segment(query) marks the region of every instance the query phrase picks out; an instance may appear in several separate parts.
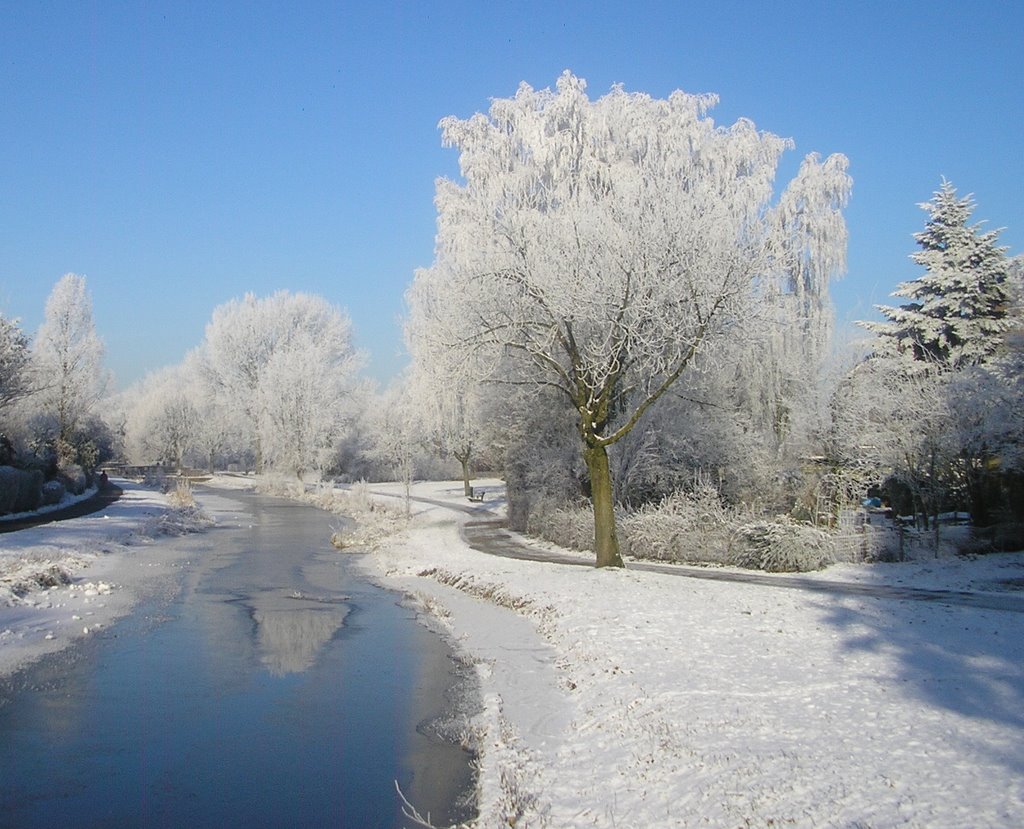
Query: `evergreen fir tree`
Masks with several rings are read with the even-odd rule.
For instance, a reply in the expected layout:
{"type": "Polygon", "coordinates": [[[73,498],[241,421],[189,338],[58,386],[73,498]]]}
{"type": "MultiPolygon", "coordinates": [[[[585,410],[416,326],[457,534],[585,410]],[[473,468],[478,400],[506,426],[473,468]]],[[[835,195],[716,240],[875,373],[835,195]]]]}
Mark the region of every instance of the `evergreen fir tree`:
{"type": "Polygon", "coordinates": [[[998,230],[983,232],[980,224],[968,225],[975,206],[972,196],[958,197],[952,184],[945,180],[931,201],[919,205],[930,214],[925,230],[914,235],[920,249],[910,257],[927,271],[917,279],[900,284],[892,294],[910,301],[898,307],[877,306],[888,322],[861,324],[878,335],[880,352],[894,350],[944,368],[958,368],[984,362],[996,352],[1009,325],[1009,296],[1007,248],[997,245],[998,230]]]}

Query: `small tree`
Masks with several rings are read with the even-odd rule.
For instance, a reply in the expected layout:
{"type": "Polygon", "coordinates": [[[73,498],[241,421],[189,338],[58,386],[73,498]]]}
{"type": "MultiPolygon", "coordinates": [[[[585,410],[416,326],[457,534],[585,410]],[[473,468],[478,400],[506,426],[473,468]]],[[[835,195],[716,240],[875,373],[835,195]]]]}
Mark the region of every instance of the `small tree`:
{"type": "Polygon", "coordinates": [[[778,159],[791,143],[741,120],[730,128],[718,128],[706,115],[716,98],[675,92],[665,101],[616,89],[591,103],[583,82],[566,71],[554,92],[522,85],[513,99],[494,99],[489,114],[440,122],[446,143],[459,149],[462,184],[442,180],[437,187],[438,230],[435,263],[417,274],[408,299],[430,322],[430,340],[457,353],[473,353],[504,381],[557,388],[576,411],[578,436],[589,473],[598,566],[621,566],[608,449],[622,439],[713,342],[723,336],[742,336],[756,301],[778,291],[821,293],[844,258],[845,234],[839,209],[850,190],[844,157],[806,157],[802,171],[775,207],[770,203],[778,159]]]}
{"type": "Polygon", "coordinates": [[[41,414],[55,424],[58,446],[74,447],[77,427],[90,415],[107,388],[109,377],[102,364],[104,348],[94,329],[91,300],[87,292],[85,277],[68,273],[56,283],[46,303],[44,320],[35,339],[33,355],[33,364],[38,392],[38,406],[41,414]]]}
{"type": "Polygon", "coordinates": [[[412,356],[412,370],[407,379],[411,394],[416,403],[423,426],[440,457],[452,457],[460,464],[465,495],[471,495],[471,463],[483,442],[485,431],[481,420],[479,387],[476,381],[471,355],[436,347],[431,338],[432,320],[424,316],[425,307],[412,304],[404,326],[407,346],[412,356]]]}
{"type": "Polygon", "coordinates": [[[407,376],[396,381],[375,399],[368,418],[371,448],[369,454],[384,468],[390,470],[394,477],[403,484],[406,516],[411,515],[411,489],[416,467],[416,456],[426,438],[422,419],[419,414],[419,402],[415,400],[407,376]]]}

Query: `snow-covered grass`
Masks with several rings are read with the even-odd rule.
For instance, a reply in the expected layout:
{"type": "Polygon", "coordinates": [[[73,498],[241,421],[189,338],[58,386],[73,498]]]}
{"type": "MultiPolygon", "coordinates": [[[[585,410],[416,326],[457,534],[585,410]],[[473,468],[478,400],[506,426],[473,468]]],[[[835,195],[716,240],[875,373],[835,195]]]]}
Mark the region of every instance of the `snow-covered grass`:
{"type": "Polygon", "coordinates": [[[80,637],[95,633],[129,610],[143,589],[174,567],[175,551],[156,540],[199,530],[209,525],[209,520],[196,505],[183,502],[174,505],[168,495],[124,481],[118,482],[125,492],[118,501],[91,515],[0,534],[0,676],[11,673],[24,663],[64,647],[80,637]]]}
{"type": "MultiPolygon", "coordinates": [[[[419,597],[478,668],[485,706],[473,724],[481,760],[479,826],[620,827],[715,826],[891,827],[1000,827],[1024,824],[1024,615],[917,601],[833,595],[760,585],[698,580],[652,572],[589,569],[499,558],[474,552],[460,537],[460,525],[469,519],[459,484],[417,484],[412,495],[451,506],[415,501],[411,527],[361,561],[378,580],[419,597]]],[[[952,589],[1006,590],[1024,576],[1024,556],[1017,554],[900,565],[841,565],[807,578],[952,589]]],[[[392,501],[401,488],[382,486],[373,490],[392,501]]]]}

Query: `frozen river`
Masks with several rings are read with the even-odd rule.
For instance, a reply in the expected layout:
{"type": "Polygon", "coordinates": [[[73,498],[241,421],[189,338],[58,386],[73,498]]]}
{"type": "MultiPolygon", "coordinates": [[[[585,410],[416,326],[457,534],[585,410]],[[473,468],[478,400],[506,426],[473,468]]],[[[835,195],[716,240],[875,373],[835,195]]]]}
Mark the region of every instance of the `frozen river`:
{"type": "Polygon", "coordinates": [[[468,754],[436,736],[430,723],[444,711],[453,676],[449,651],[441,639],[417,623],[413,612],[398,605],[398,596],[362,581],[328,542],[334,516],[293,502],[240,493],[217,492],[202,497],[219,524],[204,534],[172,542],[195,547],[174,598],[154,598],[86,644],[47,658],[0,686],[0,826],[37,827],[393,827],[402,825],[395,781],[418,810],[445,824],[467,815],[454,804],[472,783],[468,754]]]}

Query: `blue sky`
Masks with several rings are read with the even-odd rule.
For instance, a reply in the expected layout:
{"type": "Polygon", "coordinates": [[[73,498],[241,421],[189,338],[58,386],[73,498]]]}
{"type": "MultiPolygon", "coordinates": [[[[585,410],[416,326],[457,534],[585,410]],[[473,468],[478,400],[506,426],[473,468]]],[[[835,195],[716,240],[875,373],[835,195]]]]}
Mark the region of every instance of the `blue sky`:
{"type": "Polygon", "coordinates": [[[122,386],[161,366],[176,363],[200,341],[214,306],[247,292],[265,295],[279,289],[318,293],[350,311],[358,344],[370,353],[369,373],[385,381],[400,368],[402,295],[415,269],[433,260],[435,177],[456,175],[456,151],[441,147],[437,121],[449,114],[466,117],[515,92],[520,81],[548,88],[565,68],[586,79],[593,98],[617,84],[662,98],[675,89],[719,94],[716,122],[729,123],[742,116],[797,143],[782,165],[779,190],[806,152],[846,153],[855,185],[849,209],[849,273],[832,291],[840,320],[867,317],[899,282],[919,275],[908,258],[926,215],[915,205],[930,198],[944,176],[979,202],[975,217],[1006,228],[1001,238],[1013,254],[1024,252],[1024,63],[1020,56],[1024,4],[1017,2],[635,2],[629,3],[549,2],[25,3],[0,0],[0,310],[35,331],[51,287],[68,270],[86,275],[110,367],[122,386]]]}

